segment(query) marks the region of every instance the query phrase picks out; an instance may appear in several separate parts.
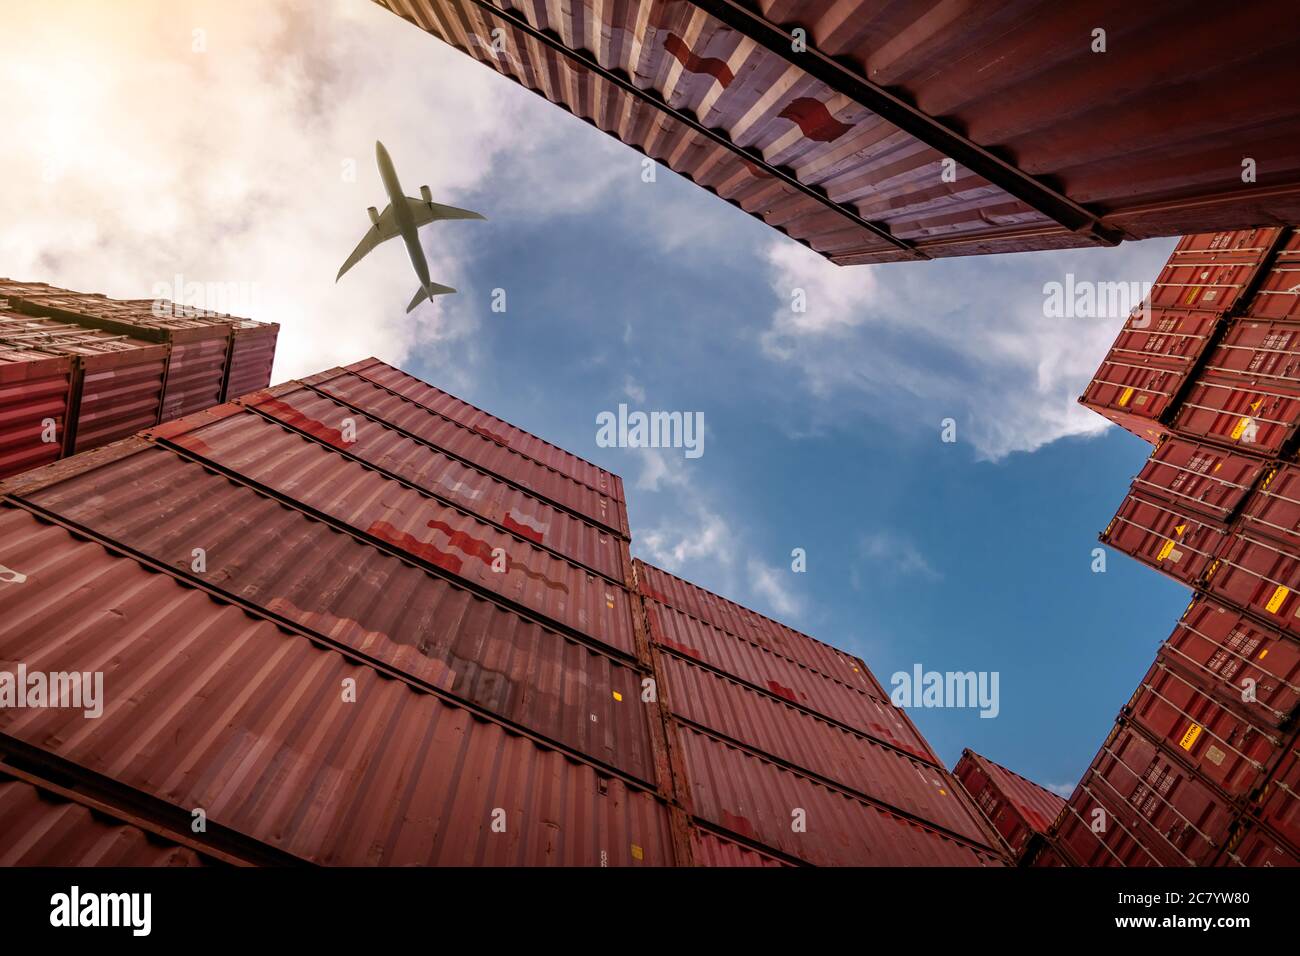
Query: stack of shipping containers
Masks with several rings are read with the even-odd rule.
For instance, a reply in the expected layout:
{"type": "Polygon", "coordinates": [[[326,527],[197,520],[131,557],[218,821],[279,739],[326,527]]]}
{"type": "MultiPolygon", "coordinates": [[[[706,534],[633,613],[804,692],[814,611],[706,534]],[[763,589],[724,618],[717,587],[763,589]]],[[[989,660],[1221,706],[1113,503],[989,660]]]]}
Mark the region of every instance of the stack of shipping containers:
{"type": "Polygon", "coordinates": [[[0,484],[0,659],[45,671],[103,671],[106,701],[101,718],[58,709],[0,711],[0,832],[19,825],[38,835],[9,851],[5,862],[86,862],[609,865],[861,863],[1001,865],[996,840],[902,712],[891,708],[863,663],[631,559],[623,486],[617,477],[388,365],[369,359],[212,408],[0,484]],[[196,835],[190,823],[201,810],[207,829],[196,835]]]}
{"type": "Polygon", "coordinates": [[[0,280],[0,479],[54,459],[106,444],[144,429],[268,385],[279,326],[225,315],[210,316],[164,300],[112,300],[100,295],[77,293],[40,284],[0,280]]]}
{"type": "Polygon", "coordinates": [[[1004,842],[1012,860],[1021,865],[1049,847],[1048,836],[1051,826],[1065,804],[1062,798],[991,760],[966,748],[954,769],[954,776],[1004,842]]]}
{"type": "Polygon", "coordinates": [[[1300,693],[1300,493],[1296,460],[1300,413],[1300,234],[1296,230],[1260,229],[1184,237],[1153,287],[1149,321],[1140,311],[1130,318],[1081,401],[1156,445],[1101,540],[1193,589],[1193,600],[1164,644],[1056,823],[1052,861],[1083,865],[1300,865],[1300,781],[1295,720],[1300,693]]]}

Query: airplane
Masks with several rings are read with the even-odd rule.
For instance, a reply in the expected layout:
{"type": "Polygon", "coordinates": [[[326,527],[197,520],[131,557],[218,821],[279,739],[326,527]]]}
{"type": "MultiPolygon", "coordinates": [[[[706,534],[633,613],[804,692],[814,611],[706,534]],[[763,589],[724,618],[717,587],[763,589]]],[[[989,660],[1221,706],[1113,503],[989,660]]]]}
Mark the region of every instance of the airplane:
{"type": "Polygon", "coordinates": [[[382,181],[390,202],[381,214],[375,207],[367,208],[372,226],[338,272],[336,281],[379,244],[401,235],[421,285],[405,311],[409,314],[423,301],[435,295],[455,293],[456,289],[430,281],[426,257],[418,239],[418,228],[433,221],[459,219],[486,219],[479,213],[433,202],[428,185],[420,187],[420,200],[403,195],[392,161],[382,142],[376,141],[376,159],[382,181]]]}

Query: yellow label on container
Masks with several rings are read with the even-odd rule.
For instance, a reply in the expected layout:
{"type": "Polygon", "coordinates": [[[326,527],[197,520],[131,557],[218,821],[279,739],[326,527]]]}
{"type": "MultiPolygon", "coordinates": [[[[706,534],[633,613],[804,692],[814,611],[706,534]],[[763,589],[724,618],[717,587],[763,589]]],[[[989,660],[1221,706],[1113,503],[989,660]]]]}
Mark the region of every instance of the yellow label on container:
{"type": "Polygon", "coordinates": [[[1176,534],[1180,537],[1182,536],[1186,528],[1186,524],[1180,524],[1174,528],[1176,534]]]}
{"type": "Polygon", "coordinates": [[[1134,391],[1133,387],[1126,387],[1120,397],[1117,404],[1121,407],[1126,406],[1134,391]]]}
{"type": "Polygon", "coordinates": [[[1202,727],[1194,723],[1191,723],[1181,739],[1179,744],[1182,749],[1190,751],[1192,747],[1202,731],[1202,727]]]}
{"type": "Polygon", "coordinates": [[[1266,657],[1268,653],[1268,647],[1261,650],[1258,656],[1259,659],[1266,657]]]}
{"type": "Polygon", "coordinates": [[[614,700],[621,702],[623,698],[622,697],[621,693],[617,691],[612,692],[614,700]]]}
{"type": "Polygon", "coordinates": [[[631,846],[631,853],[633,858],[637,860],[642,860],[644,857],[643,848],[637,845],[633,844],[631,846]]]}
{"type": "Polygon", "coordinates": [[[1231,439],[1238,440],[1241,436],[1250,425],[1251,421],[1251,417],[1242,417],[1234,427],[1231,433],[1231,439]]]}
{"type": "Polygon", "coordinates": [[[1288,587],[1279,585],[1266,605],[1266,610],[1271,613],[1277,613],[1283,602],[1290,592],[1288,587]]]}
{"type": "Polygon", "coordinates": [[[1168,557],[1175,547],[1175,543],[1171,540],[1167,540],[1158,553],[1156,560],[1159,561],[1163,560],[1168,557]]]}

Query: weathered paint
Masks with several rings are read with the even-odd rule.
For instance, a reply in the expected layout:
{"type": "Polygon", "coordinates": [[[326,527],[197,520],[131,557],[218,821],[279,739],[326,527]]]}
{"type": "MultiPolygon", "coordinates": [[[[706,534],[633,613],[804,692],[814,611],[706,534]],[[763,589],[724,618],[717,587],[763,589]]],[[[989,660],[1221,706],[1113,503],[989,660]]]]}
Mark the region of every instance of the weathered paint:
{"type": "Polygon", "coordinates": [[[1198,515],[1179,504],[1164,501],[1143,491],[1130,490],[1108,527],[1100,535],[1101,541],[1184,584],[1195,587],[1210,569],[1216,557],[1229,541],[1227,526],[1198,515]]]}
{"type": "Polygon", "coordinates": [[[1150,301],[1153,306],[1227,314],[1245,303],[1263,264],[1282,237],[1283,230],[1279,228],[1258,228],[1183,236],[1153,284],[1150,301]]]}
{"type": "Polygon", "coordinates": [[[1045,838],[1064,805],[1064,799],[981,755],[966,748],[952,772],[990,823],[1006,841],[1017,864],[1036,846],[1034,836],[1045,838]]]}
{"type": "Polygon", "coordinates": [[[1227,522],[1233,519],[1251,491],[1268,470],[1268,465],[1256,458],[1176,437],[1169,437],[1156,448],[1133,483],[1133,488],[1165,500],[1180,508],[1185,508],[1220,522],[1227,522]]]}

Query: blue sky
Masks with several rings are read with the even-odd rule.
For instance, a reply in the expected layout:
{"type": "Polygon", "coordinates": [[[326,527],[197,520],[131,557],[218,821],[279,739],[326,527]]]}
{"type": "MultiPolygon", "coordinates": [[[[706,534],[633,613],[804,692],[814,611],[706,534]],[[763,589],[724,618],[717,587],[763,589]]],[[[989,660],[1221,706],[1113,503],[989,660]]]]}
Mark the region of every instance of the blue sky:
{"type": "Polygon", "coordinates": [[[1113,552],[1102,575],[1089,570],[1096,542],[1147,448],[1074,403],[1123,318],[1051,319],[1043,317],[1045,281],[1151,281],[1174,239],[1095,250],[837,269],[664,168],[647,184],[640,155],[369,3],[287,3],[249,14],[234,4],[141,2],[129,27],[93,5],[55,14],[21,0],[0,43],[0,105],[16,148],[0,157],[8,229],[0,237],[0,274],[137,298],[175,276],[246,284],[257,292],[240,312],[283,324],[276,379],[287,379],[375,353],[624,476],[637,554],[864,657],[881,680],[920,662],[926,669],[1000,672],[1001,715],[982,720],[974,710],[912,710],[912,716],[949,765],[967,745],[1049,786],[1072,786],[1188,599],[1187,590],[1113,552]],[[364,208],[383,201],[372,155],[376,138],[387,144],[408,193],[427,182],[438,199],[484,211],[488,223],[446,223],[424,230],[434,278],[462,292],[403,314],[415,284],[401,246],[390,243],[335,284],[334,273],[369,223],[364,208]],[[705,454],[596,447],[596,415],[624,403],[642,409],[704,413],[705,454]],[[790,571],[794,547],[806,549],[808,572],[790,571]],[[943,419],[956,421],[957,443],[939,440],[943,419]],[[505,290],[507,312],[491,312],[492,290],[505,290]],[[793,289],[805,291],[807,312],[790,310],[793,289]],[[61,51],[62,70],[48,70],[50,50],[61,51]]]}

